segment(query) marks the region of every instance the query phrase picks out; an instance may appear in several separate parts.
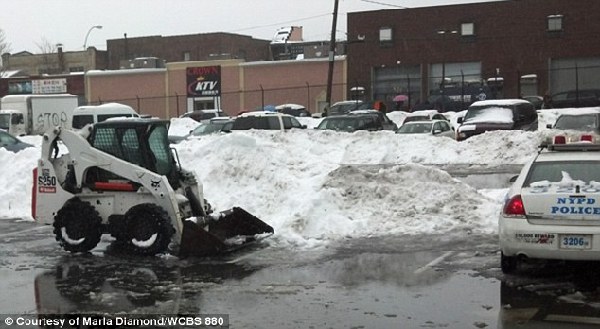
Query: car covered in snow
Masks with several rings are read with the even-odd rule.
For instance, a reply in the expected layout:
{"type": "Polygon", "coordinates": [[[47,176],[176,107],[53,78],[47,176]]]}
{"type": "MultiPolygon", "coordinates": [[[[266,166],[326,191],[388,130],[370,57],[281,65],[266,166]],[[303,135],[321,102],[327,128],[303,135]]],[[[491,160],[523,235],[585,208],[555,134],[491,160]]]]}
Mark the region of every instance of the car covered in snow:
{"type": "Polygon", "coordinates": [[[568,143],[565,135],[555,136],[552,143],[542,147],[540,152],[525,165],[506,195],[505,202],[499,218],[499,240],[501,252],[501,270],[506,273],[513,272],[524,259],[541,259],[595,261],[600,260],[600,144],[593,143],[594,135],[582,134],[578,142],[568,143]]]}
{"type": "Polygon", "coordinates": [[[424,120],[422,121],[414,121],[406,122],[395,132],[398,134],[420,134],[438,136],[443,136],[453,138],[455,137],[455,133],[448,121],[444,120],[424,120]]]}
{"type": "Polygon", "coordinates": [[[503,99],[499,100],[493,100],[479,101],[474,103],[468,108],[464,118],[459,118],[458,121],[460,125],[457,130],[457,140],[464,140],[472,136],[480,134],[487,131],[500,130],[519,130],[534,131],[538,129],[538,117],[537,112],[534,106],[531,102],[521,99],[503,99]]]}
{"type": "Polygon", "coordinates": [[[286,114],[298,117],[310,117],[311,113],[302,105],[296,104],[284,104],[276,106],[276,111],[280,113],[286,114]]]}

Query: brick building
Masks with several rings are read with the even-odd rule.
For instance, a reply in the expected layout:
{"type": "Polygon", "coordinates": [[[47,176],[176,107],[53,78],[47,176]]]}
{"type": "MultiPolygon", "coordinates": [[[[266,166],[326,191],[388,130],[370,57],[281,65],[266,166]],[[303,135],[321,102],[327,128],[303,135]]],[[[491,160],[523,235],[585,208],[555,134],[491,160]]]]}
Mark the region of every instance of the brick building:
{"type": "Polygon", "coordinates": [[[34,54],[25,51],[13,54],[8,53],[2,54],[2,70],[6,73],[0,81],[0,97],[10,94],[28,94],[69,93],[78,96],[81,104],[85,101],[84,71],[106,69],[107,61],[107,52],[98,50],[94,47],[89,47],[84,51],[70,51],[64,52],[61,46],[57,46],[56,52],[38,54],[34,54]]]}
{"type": "Polygon", "coordinates": [[[84,72],[88,70],[103,69],[107,69],[107,52],[98,50],[94,47],[89,47],[83,51],[63,51],[62,46],[58,46],[55,50],[47,53],[35,54],[25,51],[13,54],[8,53],[2,54],[2,64],[4,70],[15,71],[19,71],[19,76],[33,76],[40,75],[65,74],[77,72],[84,72]]]}
{"type": "Polygon", "coordinates": [[[203,61],[227,59],[243,59],[247,61],[258,61],[270,59],[269,47],[270,41],[255,39],[249,36],[221,32],[213,33],[172,36],[153,36],[129,38],[125,35],[122,39],[107,40],[108,62],[108,69],[115,70],[129,67],[129,61],[138,58],[159,58],[166,62],[197,61],[203,61]]]}
{"type": "MultiPolygon", "coordinates": [[[[206,61],[191,61],[167,62],[164,68],[147,68],[95,71],[86,71],[85,82],[87,99],[85,103],[94,104],[110,102],[117,102],[130,105],[140,113],[165,118],[176,117],[193,110],[202,109],[219,108],[231,116],[241,111],[258,109],[268,105],[276,105],[288,103],[302,104],[311,112],[322,112],[325,106],[328,58],[316,58],[314,59],[247,62],[237,59],[206,61]],[[205,90],[214,83],[218,88],[205,90]],[[190,72],[200,72],[190,78],[190,72]],[[194,94],[199,89],[207,93],[194,94]],[[197,88],[198,82],[203,83],[201,88],[197,88]]],[[[332,100],[340,100],[347,98],[346,90],[347,72],[346,60],[344,56],[336,56],[333,79],[332,100]]]]}
{"type": "Polygon", "coordinates": [[[600,43],[595,41],[600,32],[600,0],[519,0],[464,4],[408,9],[398,9],[348,13],[348,36],[347,52],[348,68],[348,87],[357,85],[365,88],[369,98],[390,100],[397,94],[408,94],[411,98],[411,105],[435,92],[451,86],[474,84],[490,84],[499,97],[512,98],[527,95],[540,95],[568,90],[591,88],[600,88],[600,43]]]}

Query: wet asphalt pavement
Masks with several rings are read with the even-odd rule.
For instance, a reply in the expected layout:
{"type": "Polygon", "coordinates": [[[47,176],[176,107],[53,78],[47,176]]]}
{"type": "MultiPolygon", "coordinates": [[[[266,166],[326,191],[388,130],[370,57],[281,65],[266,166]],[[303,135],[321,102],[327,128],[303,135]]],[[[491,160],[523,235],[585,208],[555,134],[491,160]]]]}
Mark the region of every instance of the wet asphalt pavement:
{"type": "MultiPolygon", "coordinates": [[[[499,269],[496,237],[489,235],[471,235],[462,232],[433,236],[399,236],[344,240],[318,251],[292,251],[265,246],[223,259],[179,259],[172,257],[142,258],[120,254],[106,238],[92,254],[72,255],[62,251],[54,240],[50,227],[38,227],[34,223],[5,220],[0,222],[0,270],[2,298],[0,304],[1,312],[22,314],[57,313],[227,314],[231,328],[584,328],[583,323],[600,323],[600,268],[593,264],[542,263],[525,265],[517,275],[504,276],[499,269]]],[[[3,328],[16,328],[2,323],[3,328]]]]}
{"type": "MultiPolygon", "coordinates": [[[[122,254],[113,246],[111,238],[104,236],[99,246],[90,254],[70,254],[63,251],[55,240],[50,227],[17,220],[0,220],[0,312],[2,316],[75,313],[86,314],[183,314],[228,315],[229,328],[586,328],[600,326],[600,265],[587,263],[542,263],[526,264],[514,275],[505,275],[500,272],[497,235],[475,235],[460,231],[437,235],[409,235],[339,240],[322,249],[307,251],[276,248],[267,244],[219,259],[179,259],[173,256],[139,257],[122,254]]],[[[6,325],[5,319],[0,319],[1,328],[23,328],[27,326],[6,325]]],[[[465,178],[477,182],[478,177],[465,178]]]]}

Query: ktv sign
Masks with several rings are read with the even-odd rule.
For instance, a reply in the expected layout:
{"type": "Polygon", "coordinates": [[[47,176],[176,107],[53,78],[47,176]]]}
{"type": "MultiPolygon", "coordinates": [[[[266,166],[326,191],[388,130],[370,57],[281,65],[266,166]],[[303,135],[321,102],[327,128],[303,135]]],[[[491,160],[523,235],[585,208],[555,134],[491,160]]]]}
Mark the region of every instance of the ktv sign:
{"type": "Polygon", "coordinates": [[[186,69],[187,89],[187,97],[193,97],[221,96],[221,66],[207,66],[205,67],[189,67],[186,69]]]}

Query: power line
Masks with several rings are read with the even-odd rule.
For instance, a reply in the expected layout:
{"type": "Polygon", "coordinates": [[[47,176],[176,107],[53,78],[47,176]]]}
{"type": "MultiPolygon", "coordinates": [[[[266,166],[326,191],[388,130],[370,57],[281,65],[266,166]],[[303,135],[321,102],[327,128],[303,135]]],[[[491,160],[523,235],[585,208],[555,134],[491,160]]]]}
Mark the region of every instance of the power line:
{"type": "Polygon", "coordinates": [[[322,14],[308,17],[300,18],[292,20],[282,22],[266,24],[264,25],[259,25],[230,31],[233,32],[239,32],[249,30],[258,29],[268,27],[279,26],[283,25],[297,22],[307,20],[323,17],[332,15],[330,14],[332,13],[325,13],[327,14],[322,14]]]}
{"type": "Polygon", "coordinates": [[[409,9],[409,7],[402,6],[398,5],[391,4],[377,1],[369,0],[361,0],[359,1],[370,3],[387,6],[396,8],[405,9],[409,9]]]}

